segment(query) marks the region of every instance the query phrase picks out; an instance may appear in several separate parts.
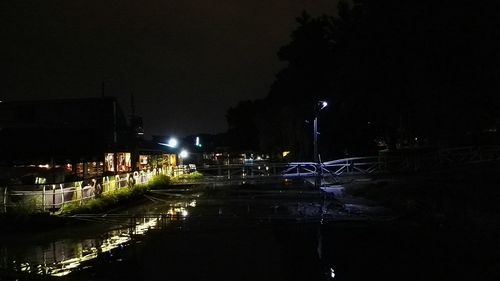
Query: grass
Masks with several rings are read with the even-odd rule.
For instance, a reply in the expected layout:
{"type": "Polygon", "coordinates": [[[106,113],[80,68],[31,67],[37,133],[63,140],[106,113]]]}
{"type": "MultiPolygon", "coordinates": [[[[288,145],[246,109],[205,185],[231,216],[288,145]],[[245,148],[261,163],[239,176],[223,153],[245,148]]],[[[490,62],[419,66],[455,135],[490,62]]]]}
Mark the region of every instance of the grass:
{"type": "Polygon", "coordinates": [[[148,193],[150,189],[155,188],[168,186],[171,182],[170,177],[163,175],[157,175],[152,178],[149,183],[144,185],[138,184],[131,188],[123,188],[102,194],[98,197],[87,201],[81,205],[78,203],[67,204],[61,212],[62,215],[82,213],[98,213],[120,206],[125,205],[139,198],[148,193]]]}
{"type": "Polygon", "coordinates": [[[164,187],[170,185],[172,181],[171,178],[171,177],[164,175],[156,175],[158,176],[154,176],[150,181],[148,185],[152,187],[164,187]]]}
{"type": "Polygon", "coordinates": [[[198,180],[203,178],[203,174],[202,174],[199,172],[195,171],[195,172],[187,174],[183,174],[176,176],[171,179],[172,182],[184,182],[190,180],[198,180]]]}

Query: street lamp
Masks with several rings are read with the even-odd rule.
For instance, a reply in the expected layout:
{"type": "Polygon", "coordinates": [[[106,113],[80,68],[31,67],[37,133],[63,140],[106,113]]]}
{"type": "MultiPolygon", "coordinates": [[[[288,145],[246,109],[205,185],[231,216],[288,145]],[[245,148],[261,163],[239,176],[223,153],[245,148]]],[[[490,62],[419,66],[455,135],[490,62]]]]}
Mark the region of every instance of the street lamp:
{"type": "Polygon", "coordinates": [[[327,106],[329,104],[325,101],[318,101],[314,109],[314,120],[313,127],[314,133],[313,131],[314,149],[314,162],[316,166],[317,172],[317,174],[315,182],[315,186],[318,187],[321,185],[321,166],[319,162],[318,143],[318,120],[319,112],[327,106]]]}
{"type": "Polygon", "coordinates": [[[318,134],[317,130],[318,124],[318,120],[319,112],[327,106],[329,104],[325,101],[318,101],[318,102],[315,107],[314,114],[314,122],[313,126],[314,130],[314,162],[317,163],[319,162],[318,145],[318,134]]]}
{"type": "Polygon", "coordinates": [[[179,155],[180,161],[180,165],[183,165],[183,159],[187,158],[188,157],[188,153],[187,150],[184,149],[180,151],[179,155]]]}
{"type": "Polygon", "coordinates": [[[170,138],[168,141],[168,143],[158,143],[158,144],[169,147],[174,148],[176,148],[178,146],[178,142],[176,138],[170,138]]]}

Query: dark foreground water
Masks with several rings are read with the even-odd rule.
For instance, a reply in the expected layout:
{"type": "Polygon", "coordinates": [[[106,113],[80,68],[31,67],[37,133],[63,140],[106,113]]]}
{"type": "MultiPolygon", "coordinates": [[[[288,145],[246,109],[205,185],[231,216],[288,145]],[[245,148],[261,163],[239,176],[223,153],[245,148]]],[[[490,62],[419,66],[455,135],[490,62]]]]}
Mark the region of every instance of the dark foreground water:
{"type": "Polygon", "coordinates": [[[58,229],[48,233],[10,236],[1,240],[0,280],[275,280],[498,280],[500,249],[498,232],[478,229],[450,229],[413,223],[364,201],[353,198],[335,199],[320,192],[286,185],[271,186],[240,186],[155,192],[143,204],[127,211],[98,216],[81,216],[82,226],[69,229],[58,229]]]}

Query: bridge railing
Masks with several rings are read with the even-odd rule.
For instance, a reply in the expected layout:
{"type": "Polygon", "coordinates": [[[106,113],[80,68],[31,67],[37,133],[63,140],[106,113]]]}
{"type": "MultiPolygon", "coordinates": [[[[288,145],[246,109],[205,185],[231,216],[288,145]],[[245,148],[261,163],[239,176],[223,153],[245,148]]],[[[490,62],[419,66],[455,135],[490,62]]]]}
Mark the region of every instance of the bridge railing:
{"type": "Polygon", "coordinates": [[[273,176],[282,176],[282,171],[289,167],[287,163],[273,163],[263,162],[261,163],[249,163],[241,164],[219,165],[209,165],[197,167],[197,171],[203,174],[205,179],[227,179],[250,178],[254,178],[266,176],[266,177],[273,176]]]}
{"type": "Polygon", "coordinates": [[[369,174],[380,171],[380,158],[377,156],[370,156],[368,157],[354,157],[342,159],[335,160],[322,163],[325,168],[333,174],[338,176],[344,174],[369,174]]]}

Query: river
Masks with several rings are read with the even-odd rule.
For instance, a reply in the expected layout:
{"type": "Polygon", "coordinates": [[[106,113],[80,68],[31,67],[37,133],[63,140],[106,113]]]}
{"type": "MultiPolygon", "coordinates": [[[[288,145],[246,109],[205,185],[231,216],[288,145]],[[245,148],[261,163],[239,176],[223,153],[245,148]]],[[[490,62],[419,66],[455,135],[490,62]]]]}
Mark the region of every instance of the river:
{"type": "Polygon", "coordinates": [[[124,210],[97,215],[79,215],[76,219],[81,220],[81,226],[55,229],[49,232],[4,237],[0,246],[1,280],[35,280],[41,278],[45,280],[495,280],[498,266],[498,245],[492,245],[497,239],[491,234],[472,231],[464,232],[419,224],[400,218],[395,214],[370,202],[356,198],[332,196],[292,182],[270,185],[240,185],[217,187],[212,186],[153,191],[139,204],[124,210]]]}

